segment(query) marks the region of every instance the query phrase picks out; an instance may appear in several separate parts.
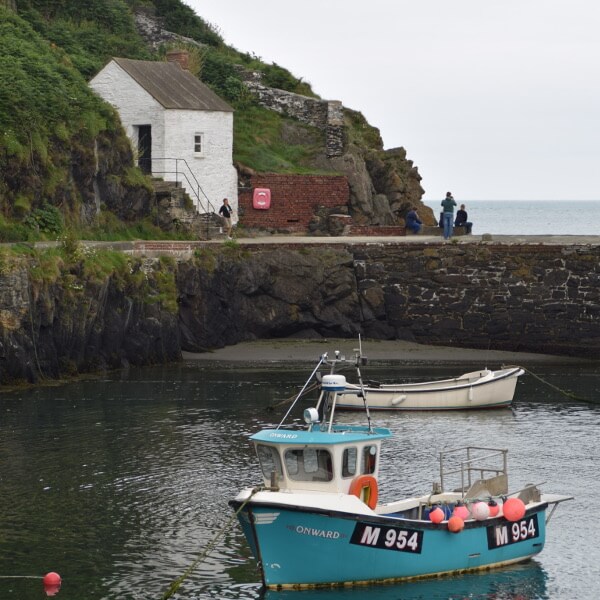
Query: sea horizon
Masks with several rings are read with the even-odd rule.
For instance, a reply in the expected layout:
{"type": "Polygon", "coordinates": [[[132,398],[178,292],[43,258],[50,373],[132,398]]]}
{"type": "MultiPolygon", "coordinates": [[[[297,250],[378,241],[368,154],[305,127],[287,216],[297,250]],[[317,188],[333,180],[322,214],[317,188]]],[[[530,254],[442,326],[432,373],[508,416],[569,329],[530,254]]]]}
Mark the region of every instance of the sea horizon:
{"type": "MultiPolygon", "coordinates": [[[[456,199],[457,205],[465,204],[468,215],[468,220],[473,222],[473,234],[524,235],[600,235],[600,200],[469,200],[456,199]]],[[[441,209],[441,199],[423,201],[425,205],[431,208],[437,217],[441,209]]]]}

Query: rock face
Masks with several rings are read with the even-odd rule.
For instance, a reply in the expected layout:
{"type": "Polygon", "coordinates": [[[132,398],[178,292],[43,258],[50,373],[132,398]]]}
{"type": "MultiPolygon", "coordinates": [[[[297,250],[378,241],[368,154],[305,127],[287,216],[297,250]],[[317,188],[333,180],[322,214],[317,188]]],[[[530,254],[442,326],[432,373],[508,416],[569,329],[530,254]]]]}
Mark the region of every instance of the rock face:
{"type": "Polygon", "coordinates": [[[30,271],[26,265],[13,265],[0,276],[0,381],[5,384],[15,381],[35,382],[83,373],[123,367],[130,363],[137,365],[160,363],[177,360],[181,356],[176,313],[165,309],[159,300],[157,273],[153,268],[146,268],[141,276],[141,262],[131,262],[132,271],[129,278],[112,276],[99,279],[88,278],[76,270],[65,269],[54,282],[32,281],[30,271]],[[140,287],[139,280],[143,277],[145,285],[140,287]]]}
{"type": "Polygon", "coordinates": [[[245,340],[298,335],[350,337],[358,333],[361,319],[359,299],[353,269],[353,256],[346,251],[316,250],[299,251],[278,248],[272,251],[244,252],[233,250],[215,255],[210,250],[194,262],[181,263],[178,272],[180,319],[180,330],[183,348],[191,352],[232,344],[245,340]]]}
{"type": "MultiPolygon", "coordinates": [[[[82,212],[83,222],[90,225],[103,205],[124,220],[136,220],[149,215],[153,206],[151,187],[129,182],[126,176],[127,168],[133,168],[133,153],[123,131],[115,135],[102,134],[96,141],[92,156],[82,156],[74,161],[75,179],[83,199],[82,212]]],[[[89,154],[93,149],[80,150],[89,154]]]]}
{"type": "Polygon", "coordinates": [[[18,380],[35,381],[132,364],[140,365],[178,360],[181,350],[202,351],[249,340],[285,337],[355,337],[360,332],[365,338],[410,340],[426,344],[571,355],[591,358],[600,356],[600,246],[469,244],[370,244],[359,245],[267,246],[198,248],[191,260],[127,259],[126,268],[105,277],[94,276],[80,265],[60,266],[60,275],[50,283],[32,277],[43,261],[28,266],[0,255],[0,379],[3,384],[18,380]]]}

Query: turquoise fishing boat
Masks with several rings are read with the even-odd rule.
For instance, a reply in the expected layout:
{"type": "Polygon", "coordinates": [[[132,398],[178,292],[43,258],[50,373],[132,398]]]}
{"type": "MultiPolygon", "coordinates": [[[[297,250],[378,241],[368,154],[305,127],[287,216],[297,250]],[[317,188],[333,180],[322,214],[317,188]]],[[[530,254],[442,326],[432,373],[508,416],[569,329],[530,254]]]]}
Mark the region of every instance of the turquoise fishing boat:
{"type": "MultiPolygon", "coordinates": [[[[573,497],[540,493],[539,484],[530,484],[519,490],[510,490],[508,482],[507,450],[469,446],[439,453],[439,478],[425,494],[384,503],[379,502],[381,447],[392,434],[388,429],[372,426],[367,393],[363,394],[365,424],[336,423],[336,405],[346,388],[345,376],[338,374],[320,376],[320,393],[316,406],[304,409],[304,426],[284,426],[296,403],[292,404],[278,427],[262,430],[251,436],[262,471],[262,484],[242,490],[230,504],[237,513],[241,526],[260,569],[264,586],[270,589],[303,588],[388,582],[484,569],[526,561],[543,550],[546,534],[546,526],[558,504],[573,497]]],[[[321,365],[344,361],[338,353],[331,362],[325,353],[296,399],[300,398],[321,365]]],[[[355,357],[360,386],[359,356],[355,357]]],[[[406,460],[399,468],[410,468],[410,461],[406,460]]]]}

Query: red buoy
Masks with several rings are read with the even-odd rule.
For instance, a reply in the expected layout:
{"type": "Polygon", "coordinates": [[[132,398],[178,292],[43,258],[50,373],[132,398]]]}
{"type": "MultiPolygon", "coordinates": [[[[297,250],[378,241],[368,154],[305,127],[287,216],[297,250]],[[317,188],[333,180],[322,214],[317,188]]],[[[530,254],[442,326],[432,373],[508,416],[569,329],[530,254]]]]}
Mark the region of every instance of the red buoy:
{"type": "Polygon", "coordinates": [[[464,520],[457,516],[452,516],[448,521],[448,530],[453,533],[459,533],[464,527],[464,520]]]}
{"type": "Polygon", "coordinates": [[[503,513],[505,518],[509,521],[514,522],[519,520],[523,518],[525,514],[526,510],[525,504],[521,499],[517,498],[509,498],[504,502],[503,507],[503,513]]]}
{"type": "Polygon", "coordinates": [[[437,506],[431,510],[429,514],[429,518],[431,522],[438,524],[442,522],[444,520],[445,514],[444,516],[444,511],[438,506],[437,506]]]}
{"type": "Polygon", "coordinates": [[[500,508],[496,501],[495,502],[492,498],[488,503],[489,509],[489,515],[490,517],[494,517],[498,515],[500,508]]]}
{"type": "Polygon", "coordinates": [[[44,590],[47,596],[52,596],[56,595],[59,591],[61,586],[62,581],[60,575],[55,572],[50,572],[43,576],[43,580],[44,590]]]}

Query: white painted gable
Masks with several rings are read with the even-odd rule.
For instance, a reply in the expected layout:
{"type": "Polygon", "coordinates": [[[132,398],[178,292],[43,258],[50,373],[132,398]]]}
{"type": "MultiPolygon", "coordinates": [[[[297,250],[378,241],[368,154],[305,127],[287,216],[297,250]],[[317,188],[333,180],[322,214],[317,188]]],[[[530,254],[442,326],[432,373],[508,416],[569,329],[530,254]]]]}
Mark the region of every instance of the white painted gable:
{"type": "MultiPolygon", "coordinates": [[[[188,108],[166,108],[122,67],[112,59],[90,82],[91,88],[101,97],[115,107],[134,149],[138,149],[140,126],[151,126],[151,167],[153,175],[169,181],[179,181],[186,189],[200,212],[218,212],[224,198],[228,198],[236,220],[238,203],[237,190],[237,173],[232,163],[233,141],[233,110],[204,110],[188,108]]],[[[147,69],[152,67],[151,61],[128,61],[141,64],[147,69]]],[[[160,69],[171,68],[162,63],[157,63],[160,69]]],[[[171,65],[179,70],[179,65],[171,65]]]]}

